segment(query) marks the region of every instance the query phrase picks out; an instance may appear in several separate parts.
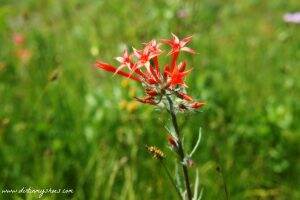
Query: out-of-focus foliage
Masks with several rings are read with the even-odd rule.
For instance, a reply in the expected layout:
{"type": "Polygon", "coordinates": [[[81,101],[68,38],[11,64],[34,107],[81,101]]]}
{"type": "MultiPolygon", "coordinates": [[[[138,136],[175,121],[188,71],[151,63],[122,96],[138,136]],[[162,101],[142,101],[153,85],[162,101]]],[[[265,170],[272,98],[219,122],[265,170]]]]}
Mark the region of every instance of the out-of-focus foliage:
{"type": "MultiPolygon", "coordinates": [[[[148,155],[144,148],[145,144],[160,146],[170,158],[171,154],[167,147],[165,126],[168,115],[134,101],[132,97],[142,92],[137,85],[121,78],[93,69],[92,64],[98,58],[110,62],[126,47],[136,46],[153,38],[167,38],[173,32],[180,36],[194,35],[191,46],[199,53],[195,56],[184,55],[193,71],[187,80],[189,93],[208,102],[203,112],[179,117],[187,149],[191,149],[197,138],[199,126],[202,126],[202,139],[199,151],[194,154],[200,177],[200,184],[204,188],[203,199],[224,199],[223,180],[218,168],[222,169],[231,199],[300,199],[300,159],[300,25],[283,23],[282,14],[300,8],[299,0],[261,1],[257,0],[237,1],[208,0],[196,1],[163,0],[153,1],[90,0],[84,1],[68,0],[1,0],[0,7],[0,188],[19,189],[23,187],[42,188],[70,188],[76,191],[71,195],[44,195],[48,199],[60,199],[68,197],[76,199],[172,199],[176,197],[160,165],[148,155]],[[21,34],[26,41],[13,41],[13,34],[21,34]]],[[[35,194],[13,194],[13,198],[36,199],[35,194]]],[[[191,169],[191,176],[195,177],[196,169],[191,169]]],[[[8,196],[0,193],[4,200],[8,196]]],[[[168,164],[173,165],[171,158],[168,164]]]]}

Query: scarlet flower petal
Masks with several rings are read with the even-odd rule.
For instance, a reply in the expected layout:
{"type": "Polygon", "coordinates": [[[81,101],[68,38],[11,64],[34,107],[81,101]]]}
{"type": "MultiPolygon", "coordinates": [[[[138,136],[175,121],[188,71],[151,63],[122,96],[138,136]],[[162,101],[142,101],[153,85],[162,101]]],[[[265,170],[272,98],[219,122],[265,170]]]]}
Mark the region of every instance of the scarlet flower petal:
{"type": "Polygon", "coordinates": [[[173,42],[173,40],[167,39],[161,39],[162,42],[169,45],[170,46],[172,46],[173,42]]]}
{"type": "Polygon", "coordinates": [[[185,51],[189,53],[193,54],[197,53],[192,49],[187,47],[180,48],[182,49],[180,50],[185,51]]]}
{"type": "Polygon", "coordinates": [[[141,56],[141,52],[138,50],[134,48],[133,49],[133,53],[139,60],[141,56]]]}
{"type": "Polygon", "coordinates": [[[189,43],[192,39],[192,36],[188,36],[184,38],[180,41],[182,46],[184,46],[189,43]]]}
{"type": "Polygon", "coordinates": [[[114,75],[119,73],[118,72],[124,68],[125,67],[127,66],[125,65],[120,65],[116,70],[114,73],[114,75]]]}
{"type": "Polygon", "coordinates": [[[132,76],[130,74],[123,71],[117,71],[117,68],[113,66],[106,63],[104,63],[99,61],[98,60],[95,64],[96,67],[104,70],[110,72],[116,73],[127,78],[129,78],[136,81],[141,82],[141,81],[138,77],[132,76]]]}
{"type": "Polygon", "coordinates": [[[173,38],[174,42],[179,43],[180,41],[178,37],[173,33],[170,34],[174,37],[173,38]]]}
{"type": "Polygon", "coordinates": [[[179,69],[179,66],[175,66],[172,72],[166,71],[166,73],[170,78],[169,83],[171,87],[174,86],[178,85],[182,85],[182,86],[186,87],[186,84],[184,82],[184,77],[192,70],[190,69],[191,70],[181,72],[179,69]]]}

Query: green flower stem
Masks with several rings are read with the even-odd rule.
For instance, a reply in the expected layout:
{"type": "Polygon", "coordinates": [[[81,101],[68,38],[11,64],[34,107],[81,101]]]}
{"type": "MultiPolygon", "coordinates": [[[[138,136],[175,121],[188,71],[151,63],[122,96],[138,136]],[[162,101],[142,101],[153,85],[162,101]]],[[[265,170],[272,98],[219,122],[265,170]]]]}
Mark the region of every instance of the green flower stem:
{"type": "MultiPolygon", "coordinates": [[[[174,111],[173,102],[170,97],[166,95],[169,105],[169,112],[171,116],[173,126],[175,130],[177,136],[178,148],[178,154],[180,158],[182,163],[184,163],[185,155],[182,143],[181,138],[177,121],[176,115],[174,111]]],[[[188,200],[192,200],[192,193],[191,191],[189,178],[187,166],[184,164],[182,164],[183,173],[184,177],[188,200]]]]}

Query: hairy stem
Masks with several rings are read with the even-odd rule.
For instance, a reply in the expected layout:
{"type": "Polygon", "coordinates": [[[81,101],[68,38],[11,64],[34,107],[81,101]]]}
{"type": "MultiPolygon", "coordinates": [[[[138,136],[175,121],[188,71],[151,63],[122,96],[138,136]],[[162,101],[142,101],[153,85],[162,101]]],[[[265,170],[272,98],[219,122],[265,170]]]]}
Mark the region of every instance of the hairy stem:
{"type": "MultiPolygon", "coordinates": [[[[177,121],[177,119],[176,115],[174,111],[173,102],[170,97],[166,95],[169,105],[169,112],[171,116],[173,126],[175,130],[177,136],[178,144],[178,154],[182,163],[184,163],[185,153],[183,147],[181,138],[177,121]]],[[[183,173],[184,177],[185,185],[187,193],[187,196],[189,200],[192,200],[192,194],[190,186],[189,176],[188,173],[188,169],[186,165],[184,164],[182,164],[183,173]]]]}

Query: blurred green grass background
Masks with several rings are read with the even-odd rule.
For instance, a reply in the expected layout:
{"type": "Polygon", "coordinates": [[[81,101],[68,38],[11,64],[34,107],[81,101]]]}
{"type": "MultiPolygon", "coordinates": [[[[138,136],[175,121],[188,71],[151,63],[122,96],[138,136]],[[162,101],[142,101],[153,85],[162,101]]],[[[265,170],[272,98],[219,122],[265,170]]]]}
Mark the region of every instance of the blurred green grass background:
{"type": "MultiPolygon", "coordinates": [[[[195,56],[184,55],[193,71],[187,80],[189,94],[208,103],[203,112],[180,117],[186,148],[191,149],[196,140],[198,128],[202,126],[202,139],[200,149],[195,155],[196,166],[190,171],[199,170],[201,185],[204,189],[203,199],[225,199],[221,174],[215,168],[222,167],[231,199],[300,199],[300,118],[300,25],[286,24],[281,17],[286,12],[300,10],[299,0],[280,0],[276,1],[258,0],[233,1],[211,0],[186,0],[130,1],[112,0],[108,1],[50,0],[39,1],[35,0],[0,0],[0,189],[19,189],[23,187],[42,188],[74,188],[74,194],[44,195],[46,199],[175,199],[175,194],[161,168],[145,151],[144,144],[156,145],[163,149],[169,157],[168,165],[172,166],[171,153],[166,144],[166,131],[163,126],[168,123],[168,116],[147,106],[136,103],[132,97],[142,92],[138,85],[92,68],[92,64],[98,59],[116,64],[113,58],[121,53],[125,46],[141,47],[141,43],[152,39],[169,38],[172,31],[181,37],[193,34],[193,41],[191,45],[199,54],[195,56]],[[25,36],[24,44],[16,45],[12,38],[16,33],[25,36]]],[[[21,194],[7,195],[0,193],[1,199],[36,199],[36,194],[21,194]]]]}

